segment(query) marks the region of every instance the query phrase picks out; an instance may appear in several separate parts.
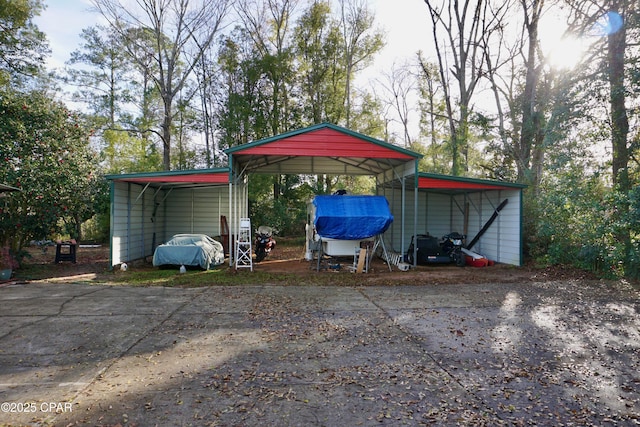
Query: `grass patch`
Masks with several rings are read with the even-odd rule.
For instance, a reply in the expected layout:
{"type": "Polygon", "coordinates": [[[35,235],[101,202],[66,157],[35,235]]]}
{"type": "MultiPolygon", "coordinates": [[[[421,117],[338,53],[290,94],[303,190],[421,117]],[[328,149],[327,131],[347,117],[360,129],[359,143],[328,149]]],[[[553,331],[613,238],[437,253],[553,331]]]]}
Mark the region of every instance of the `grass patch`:
{"type": "Polygon", "coordinates": [[[313,272],[303,275],[294,273],[253,271],[243,270],[237,271],[232,268],[224,268],[207,271],[191,271],[181,274],[174,270],[162,270],[138,272],[115,272],[112,282],[132,286],[152,286],[185,287],[193,288],[211,286],[273,285],[286,286],[351,286],[357,284],[358,280],[353,273],[323,273],[313,272]]]}
{"type": "Polygon", "coordinates": [[[306,272],[276,272],[242,269],[237,270],[225,264],[211,270],[188,269],[186,273],[180,274],[177,268],[158,268],[146,266],[138,267],[130,266],[128,271],[112,270],[105,269],[100,272],[93,273],[76,270],[71,264],[56,266],[41,264],[25,264],[15,272],[15,280],[32,281],[42,280],[80,283],[111,284],[143,287],[152,286],[179,287],[232,286],[278,285],[291,286],[350,286],[361,285],[363,281],[363,276],[354,274],[344,270],[339,272],[327,271],[318,272],[312,269],[306,272]]]}
{"type": "Polygon", "coordinates": [[[226,266],[222,266],[215,269],[206,271],[196,270],[189,270],[181,275],[176,269],[148,269],[136,271],[131,269],[125,272],[115,271],[111,273],[112,277],[106,279],[109,283],[133,286],[157,286],[194,288],[212,286],[251,286],[260,285],[299,286],[353,286],[362,283],[362,277],[348,272],[338,272],[340,273],[310,271],[304,274],[297,273],[253,271],[243,269],[239,270],[226,266]]]}
{"type": "MultiPolygon", "coordinates": [[[[252,271],[245,269],[236,270],[226,263],[206,272],[196,268],[189,268],[186,273],[180,274],[177,267],[161,268],[153,267],[149,262],[139,261],[130,262],[128,271],[121,271],[117,266],[113,269],[109,268],[107,248],[83,249],[77,264],[65,262],[54,265],[52,253],[44,254],[34,250],[35,257],[23,263],[15,273],[14,279],[27,282],[34,281],[117,285],[143,287],[154,286],[175,287],[244,286],[278,285],[283,286],[353,286],[362,285],[365,280],[362,275],[356,275],[344,270],[338,272],[330,271],[317,271],[313,268],[316,264],[310,264],[308,269],[297,264],[293,270],[264,269],[259,265],[252,271]]],[[[301,237],[277,238],[278,243],[274,253],[268,260],[284,260],[295,259],[303,257],[305,238],[301,237]]]]}

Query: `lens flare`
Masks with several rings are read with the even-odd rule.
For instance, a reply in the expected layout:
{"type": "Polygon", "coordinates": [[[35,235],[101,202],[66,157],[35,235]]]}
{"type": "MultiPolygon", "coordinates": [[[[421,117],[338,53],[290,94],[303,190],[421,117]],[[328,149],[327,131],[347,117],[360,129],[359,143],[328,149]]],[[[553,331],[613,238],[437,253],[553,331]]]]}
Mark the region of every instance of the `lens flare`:
{"type": "Polygon", "coordinates": [[[592,27],[590,32],[593,36],[597,36],[602,37],[611,35],[619,31],[622,27],[624,23],[623,17],[619,13],[612,11],[610,11],[599,18],[592,27]]]}

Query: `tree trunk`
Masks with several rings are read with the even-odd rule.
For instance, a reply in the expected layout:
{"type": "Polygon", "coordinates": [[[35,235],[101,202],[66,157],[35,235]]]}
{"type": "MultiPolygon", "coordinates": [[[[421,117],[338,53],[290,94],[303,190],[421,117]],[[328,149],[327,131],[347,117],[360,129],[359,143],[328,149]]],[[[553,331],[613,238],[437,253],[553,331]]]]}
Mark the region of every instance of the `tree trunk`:
{"type": "Polygon", "coordinates": [[[624,76],[626,41],[626,33],[624,24],[620,30],[608,36],[608,58],[609,72],[612,143],[612,171],[613,181],[623,193],[630,189],[628,170],[629,153],[627,144],[628,140],[629,126],[625,101],[625,87],[624,76]]]}
{"type": "MultiPolygon", "coordinates": [[[[623,24],[619,30],[609,35],[607,40],[608,54],[608,73],[610,88],[611,129],[612,149],[612,178],[615,185],[620,194],[625,195],[629,193],[630,187],[628,168],[629,154],[627,143],[629,130],[629,126],[625,101],[625,80],[624,76],[625,66],[626,34],[625,26],[623,24]]],[[[625,268],[625,274],[637,274],[632,272],[636,267],[632,261],[631,254],[634,250],[629,227],[625,222],[628,215],[629,205],[621,202],[616,208],[617,223],[626,224],[615,232],[616,238],[621,244],[624,249],[623,263],[625,268]]]]}
{"type": "Polygon", "coordinates": [[[172,99],[164,99],[164,112],[163,121],[161,125],[162,132],[163,152],[163,169],[167,171],[171,170],[171,131],[172,119],[171,115],[172,105],[172,99]]]}
{"type": "Polygon", "coordinates": [[[537,63],[538,37],[538,28],[540,13],[544,2],[540,0],[535,0],[531,6],[531,12],[529,16],[525,8],[525,26],[529,42],[527,52],[525,86],[523,91],[521,108],[522,120],[522,128],[517,150],[518,181],[530,185],[533,195],[537,192],[538,184],[540,177],[536,171],[542,164],[532,164],[536,160],[541,162],[544,157],[541,146],[542,142],[540,136],[542,123],[537,100],[538,96],[537,91],[540,79],[540,71],[537,63]]]}
{"type": "Polygon", "coordinates": [[[74,215],[75,238],[77,242],[79,242],[83,239],[82,232],[82,218],[78,215],[74,215]]]}

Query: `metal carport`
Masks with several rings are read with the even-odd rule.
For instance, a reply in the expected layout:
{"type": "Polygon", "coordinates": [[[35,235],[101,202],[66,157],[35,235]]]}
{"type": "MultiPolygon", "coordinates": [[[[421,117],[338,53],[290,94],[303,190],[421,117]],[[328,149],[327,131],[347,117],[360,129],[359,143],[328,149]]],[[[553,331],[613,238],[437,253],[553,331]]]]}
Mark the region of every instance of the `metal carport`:
{"type": "MultiPolygon", "coordinates": [[[[417,194],[414,190],[418,184],[416,178],[420,154],[399,147],[329,123],[320,124],[234,147],[225,151],[229,158],[230,172],[230,185],[245,185],[247,173],[276,174],[292,174],[363,175],[374,176],[377,189],[394,182],[403,196],[402,207],[396,216],[396,222],[400,224],[402,230],[408,229],[410,234],[416,230],[416,223],[405,223],[405,210],[412,209],[411,218],[417,218],[417,194]],[[408,187],[416,198],[407,202],[403,197],[408,187]]],[[[245,210],[246,200],[236,197],[231,202],[234,212],[241,212],[245,210]]],[[[232,224],[236,225],[239,217],[233,216],[232,224]]],[[[230,196],[241,194],[236,191],[230,191],[230,196]]],[[[404,246],[404,232],[399,242],[404,246]]]]}
{"type": "MultiPolygon", "coordinates": [[[[416,193],[412,194],[413,189],[408,189],[404,199],[410,200],[417,196],[417,218],[408,217],[407,220],[416,224],[418,234],[428,234],[439,237],[455,231],[467,235],[467,244],[474,238],[504,200],[509,200],[495,220],[474,246],[473,250],[497,262],[521,266],[523,262],[522,243],[522,211],[523,191],[527,185],[480,179],[476,179],[428,173],[417,174],[418,186],[416,193]]],[[[393,214],[401,211],[403,206],[407,207],[397,195],[398,190],[391,185],[385,187],[383,194],[389,199],[393,214]]],[[[396,249],[399,244],[405,253],[409,246],[402,242],[400,236],[404,237],[404,243],[412,238],[399,230],[395,223],[387,232],[396,249]]]]}
{"type": "MultiPolygon", "coordinates": [[[[498,262],[520,265],[522,261],[522,185],[433,174],[418,173],[419,154],[332,124],[323,123],[227,149],[229,168],[113,175],[106,176],[111,183],[111,265],[151,256],[156,246],[175,234],[188,232],[221,235],[220,216],[227,216],[230,236],[236,234],[239,219],[248,214],[247,177],[250,173],[275,174],[292,174],[367,175],[375,177],[377,194],[387,196],[396,220],[385,235],[397,252],[405,252],[413,235],[428,232],[435,235],[466,229],[468,235],[473,236],[503,198],[509,198],[508,208],[475,248],[498,262]]],[[[229,238],[229,254],[233,252],[229,238]]]]}
{"type": "Polygon", "coordinates": [[[110,175],[106,176],[111,185],[110,238],[110,262],[112,266],[152,256],[156,246],[178,233],[199,233],[214,236],[222,234],[220,223],[220,215],[228,215],[229,207],[228,182],[229,172],[228,168],[110,175]]]}

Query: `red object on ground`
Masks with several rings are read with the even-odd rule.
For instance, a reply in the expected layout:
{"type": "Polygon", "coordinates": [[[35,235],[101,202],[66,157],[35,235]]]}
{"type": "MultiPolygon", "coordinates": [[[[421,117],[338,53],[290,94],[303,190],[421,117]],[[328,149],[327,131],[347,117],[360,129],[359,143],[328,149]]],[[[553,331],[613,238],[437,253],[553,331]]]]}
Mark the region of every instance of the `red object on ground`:
{"type": "Polygon", "coordinates": [[[490,261],[486,258],[480,258],[474,259],[474,258],[470,256],[466,256],[466,264],[470,266],[477,267],[485,267],[489,265],[490,265],[490,261]]]}

